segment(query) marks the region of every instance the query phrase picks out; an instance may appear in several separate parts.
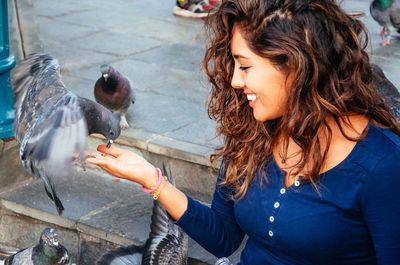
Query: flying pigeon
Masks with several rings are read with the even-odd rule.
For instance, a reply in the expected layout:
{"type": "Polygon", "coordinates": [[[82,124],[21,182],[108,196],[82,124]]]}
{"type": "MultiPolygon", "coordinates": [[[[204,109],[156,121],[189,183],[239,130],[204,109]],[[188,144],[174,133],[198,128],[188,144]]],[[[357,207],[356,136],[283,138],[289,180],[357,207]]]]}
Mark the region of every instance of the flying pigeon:
{"type": "Polygon", "coordinates": [[[100,68],[102,75],[96,82],[94,88],[94,94],[96,101],[112,111],[118,111],[120,114],[120,126],[122,130],[130,127],[126,119],[126,113],[131,104],[134,104],[135,100],[135,95],[132,87],[132,83],[129,79],[125,77],[113,67],[107,64],[103,64],[100,68]]]}
{"type": "Polygon", "coordinates": [[[383,28],[380,35],[383,40],[386,35],[386,40],[380,44],[384,46],[390,45],[390,41],[391,37],[393,31],[398,31],[400,34],[400,0],[373,0],[370,5],[370,11],[372,18],[380,24],[383,28]]]}
{"type": "MultiPolygon", "coordinates": [[[[188,237],[179,226],[175,225],[173,221],[164,208],[157,200],[154,199],[149,236],[144,245],[140,246],[131,246],[118,248],[107,253],[97,262],[97,265],[181,265],[187,265],[188,247],[188,237]]],[[[174,185],[174,180],[170,172],[167,179],[174,185]]],[[[162,171],[166,172],[165,167],[162,171]]]]}
{"type": "Polygon", "coordinates": [[[68,253],[67,249],[58,242],[58,235],[56,229],[50,228],[45,228],[41,234],[40,239],[38,244],[32,247],[23,249],[16,253],[11,256],[7,257],[4,262],[4,265],[70,265],[70,257],[68,253]]]}
{"type": "Polygon", "coordinates": [[[12,72],[11,78],[15,102],[14,106],[15,116],[14,126],[15,138],[20,144],[20,158],[25,169],[31,174],[43,180],[46,193],[55,204],[59,215],[65,210],[56,192],[51,177],[62,177],[72,172],[72,162],[78,160],[83,166],[85,157],[84,152],[86,148],[88,134],[99,133],[105,137],[109,146],[120,134],[120,128],[117,120],[108,109],[95,102],[78,96],[66,89],[61,79],[58,61],[54,58],[47,54],[34,54],[20,62],[12,72]]]}
{"type": "Polygon", "coordinates": [[[396,87],[387,79],[382,70],[379,66],[375,64],[371,64],[373,83],[379,94],[384,98],[392,113],[400,122],[400,93],[396,87]]]}

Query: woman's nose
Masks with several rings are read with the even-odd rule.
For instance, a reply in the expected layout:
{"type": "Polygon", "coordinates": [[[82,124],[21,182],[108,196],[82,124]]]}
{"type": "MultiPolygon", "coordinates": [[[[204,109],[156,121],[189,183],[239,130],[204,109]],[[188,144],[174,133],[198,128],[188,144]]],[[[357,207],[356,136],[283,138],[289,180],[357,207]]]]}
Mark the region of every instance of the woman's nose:
{"type": "Polygon", "coordinates": [[[234,88],[239,89],[244,87],[244,79],[241,72],[239,71],[235,68],[235,70],[234,70],[231,82],[231,86],[234,88]]]}

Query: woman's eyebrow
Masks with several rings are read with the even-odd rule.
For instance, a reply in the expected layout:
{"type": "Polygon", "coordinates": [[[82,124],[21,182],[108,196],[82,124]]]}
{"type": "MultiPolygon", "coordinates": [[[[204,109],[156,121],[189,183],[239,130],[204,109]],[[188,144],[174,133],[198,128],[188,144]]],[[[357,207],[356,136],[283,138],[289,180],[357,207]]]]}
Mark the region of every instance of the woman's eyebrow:
{"type": "Polygon", "coordinates": [[[239,54],[233,54],[233,57],[236,59],[249,59],[249,58],[239,54]]]}

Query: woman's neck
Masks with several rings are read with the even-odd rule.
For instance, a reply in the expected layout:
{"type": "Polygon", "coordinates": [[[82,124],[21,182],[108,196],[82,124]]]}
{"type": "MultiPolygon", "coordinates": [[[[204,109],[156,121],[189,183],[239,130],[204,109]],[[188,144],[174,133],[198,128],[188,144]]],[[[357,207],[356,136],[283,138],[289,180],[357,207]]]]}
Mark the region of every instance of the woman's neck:
{"type": "MultiPolygon", "coordinates": [[[[326,124],[331,128],[331,142],[329,143],[328,128],[321,128],[317,135],[319,140],[321,153],[328,148],[325,160],[322,165],[320,172],[320,174],[329,170],[337,165],[349,155],[355,146],[357,142],[347,139],[343,134],[335,120],[331,117],[327,117],[326,124]]],[[[287,145],[287,152],[285,157],[285,143],[281,140],[273,150],[273,154],[276,162],[281,169],[287,172],[286,181],[286,186],[290,186],[300,176],[311,171],[312,161],[307,162],[304,167],[296,174],[299,169],[299,164],[302,158],[302,151],[300,147],[293,139],[289,138],[287,145]]],[[[361,115],[348,115],[344,118],[348,121],[340,121],[343,132],[350,138],[357,138],[361,136],[368,123],[368,118],[361,115]]],[[[284,139],[284,136],[279,138],[284,139]]]]}

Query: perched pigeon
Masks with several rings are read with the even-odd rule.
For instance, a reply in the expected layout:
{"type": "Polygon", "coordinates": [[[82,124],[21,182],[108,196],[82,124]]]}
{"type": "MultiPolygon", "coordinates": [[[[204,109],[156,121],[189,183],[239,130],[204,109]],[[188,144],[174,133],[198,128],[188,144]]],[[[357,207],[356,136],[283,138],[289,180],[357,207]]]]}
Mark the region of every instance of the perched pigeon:
{"type": "Polygon", "coordinates": [[[373,0],[370,5],[370,11],[372,18],[380,24],[383,28],[380,34],[383,40],[385,36],[387,37],[385,41],[381,43],[381,46],[385,46],[390,45],[390,41],[391,37],[393,31],[398,31],[400,34],[400,0],[373,0]]]}
{"type": "MultiPolygon", "coordinates": [[[[97,265],[182,265],[187,265],[188,245],[188,236],[177,226],[160,203],[155,199],[153,206],[149,236],[148,238],[143,246],[136,246],[122,247],[105,254],[97,263],[97,265]]],[[[174,180],[171,174],[169,174],[168,180],[174,184],[174,180]]],[[[165,167],[163,172],[166,172],[165,167]]]]}
{"type": "Polygon", "coordinates": [[[379,66],[375,64],[371,64],[373,81],[375,87],[380,95],[384,98],[392,113],[400,122],[400,93],[396,87],[387,79],[382,70],[379,66]]]}
{"type": "Polygon", "coordinates": [[[131,81],[125,77],[119,72],[108,64],[103,64],[100,68],[102,75],[96,82],[94,88],[94,94],[96,101],[112,111],[118,111],[120,114],[120,125],[122,129],[130,128],[126,118],[126,113],[131,104],[134,104],[135,100],[135,97],[131,81]]]}
{"type": "Polygon", "coordinates": [[[40,239],[38,244],[34,246],[29,248],[23,249],[15,254],[6,258],[3,265],[66,265],[70,264],[70,258],[67,249],[61,245],[58,241],[58,235],[56,230],[52,228],[45,228],[41,234],[40,239]]]}
{"type": "Polygon", "coordinates": [[[29,173],[43,180],[46,193],[55,204],[60,216],[64,208],[57,195],[51,177],[61,177],[71,173],[73,160],[78,159],[79,163],[84,163],[84,152],[86,148],[88,134],[95,133],[100,133],[107,139],[108,145],[120,135],[120,128],[117,120],[108,109],[95,102],[75,95],[65,88],[61,80],[58,63],[56,59],[46,54],[34,54],[19,63],[12,73],[12,84],[15,101],[14,105],[15,117],[14,126],[15,138],[20,144],[20,157],[23,165],[29,173]]]}

